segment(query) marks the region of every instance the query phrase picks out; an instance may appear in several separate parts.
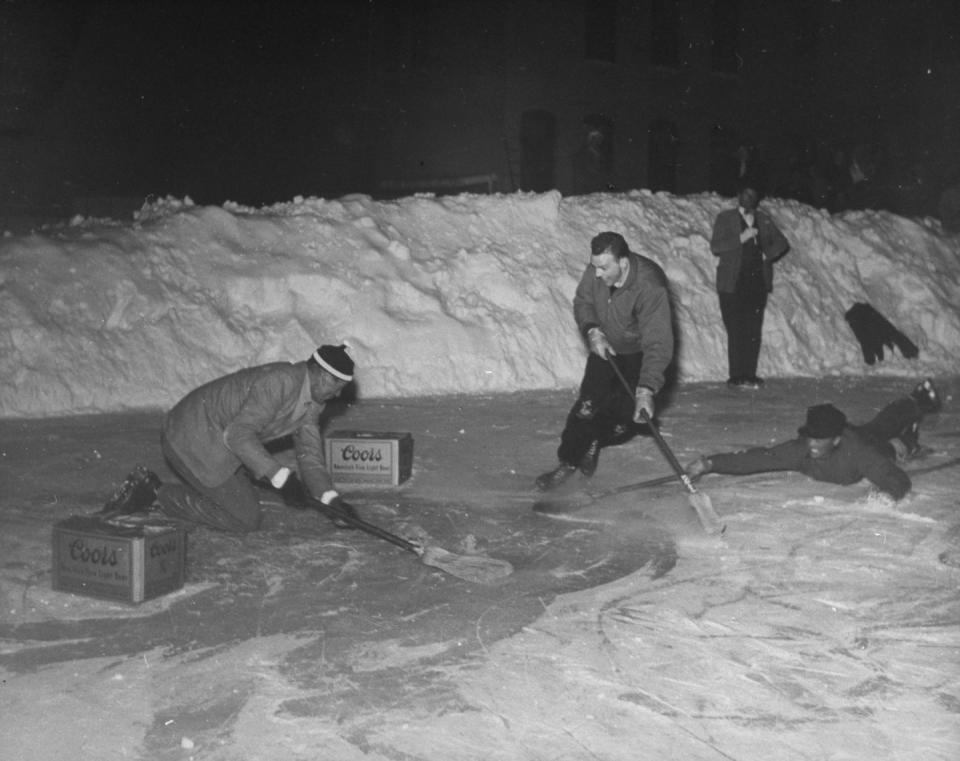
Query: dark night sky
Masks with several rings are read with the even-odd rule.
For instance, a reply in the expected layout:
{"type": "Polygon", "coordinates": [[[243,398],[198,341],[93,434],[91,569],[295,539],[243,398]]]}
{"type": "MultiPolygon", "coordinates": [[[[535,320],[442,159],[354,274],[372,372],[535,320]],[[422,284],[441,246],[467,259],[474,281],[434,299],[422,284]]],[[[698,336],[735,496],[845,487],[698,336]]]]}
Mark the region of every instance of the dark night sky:
{"type": "MultiPolygon", "coordinates": [[[[366,3],[353,3],[349,13],[331,11],[323,2],[44,2],[8,2],[0,15],[5,43],[0,80],[4,93],[0,126],[8,138],[34,136],[45,143],[45,166],[59,166],[73,188],[71,192],[126,195],[154,192],[209,194],[236,187],[241,195],[274,198],[303,190],[296,183],[308,179],[296,167],[323,154],[332,97],[342,102],[344,92],[361,76],[365,62],[358,56],[366,3]]],[[[46,187],[45,196],[55,196],[59,189],[46,187]]]]}
{"type": "MultiPolygon", "coordinates": [[[[446,35],[414,0],[352,0],[345,2],[182,0],[7,0],[0,5],[0,159],[5,169],[0,187],[6,199],[36,205],[62,204],[65,198],[80,195],[144,196],[150,194],[190,195],[200,202],[267,203],[301,194],[333,195],[359,190],[350,174],[362,149],[344,124],[361,110],[370,76],[392,52],[411,44],[411,34],[446,35]],[[367,27],[374,13],[387,33],[374,40],[367,27]]],[[[822,10],[859,8],[870,15],[845,13],[852,23],[875,23],[878,42],[850,62],[846,49],[831,52],[846,71],[874,72],[873,98],[896,98],[909,105],[922,96],[911,80],[897,77],[899,63],[930,62],[936,76],[943,76],[938,59],[947,44],[960,48],[960,4],[934,0],[871,2],[864,0],[797,0],[822,10]],[[903,5],[920,20],[935,9],[944,16],[944,38],[935,47],[922,38],[930,24],[885,21],[884,9],[903,5]]],[[[553,20],[544,8],[581,12],[579,4],[571,2],[534,4],[529,29],[545,29],[553,20]]],[[[908,115],[931,141],[959,128],[908,115]]],[[[397,132],[392,124],[377,123],[381,136],[397,132]]],[[[500,19],[491,19],[490,30],[499,28],[500,19]]],[[[524,42],[535,53],[536,39],[524,42]]]]}

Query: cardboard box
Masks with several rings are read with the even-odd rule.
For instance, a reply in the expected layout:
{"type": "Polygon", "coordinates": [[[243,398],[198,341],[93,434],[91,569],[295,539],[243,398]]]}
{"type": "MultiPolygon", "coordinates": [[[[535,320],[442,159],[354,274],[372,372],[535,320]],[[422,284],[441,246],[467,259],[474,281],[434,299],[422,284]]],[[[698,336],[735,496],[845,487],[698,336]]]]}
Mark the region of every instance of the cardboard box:
{"type": "Polygon", "coordinates": [[[335,482],[372,483],[391,485],[399,485],[411,476],[413,457],[413,440],[410,433],[400,432],[378,432],[339,430],[326,436],[326,456],[328,469],[335,482]]]}
{"type": "Polygon", "coordinates": [[[184,529],[166,524],[117,525],[105,522],[94,516],[74,516],[53,525],[53,589],[94,597],[132,603],[139,603],[171,592],[183,587],[185,575],[186,533],[184,529]]]}

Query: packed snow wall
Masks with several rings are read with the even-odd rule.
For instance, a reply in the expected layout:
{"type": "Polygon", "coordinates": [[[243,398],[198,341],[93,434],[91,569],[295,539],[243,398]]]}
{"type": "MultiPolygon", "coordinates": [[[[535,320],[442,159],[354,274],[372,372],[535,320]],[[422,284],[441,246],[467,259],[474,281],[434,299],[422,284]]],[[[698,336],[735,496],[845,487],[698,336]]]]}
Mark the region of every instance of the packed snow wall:
{"type": "MultiPolygon", "coordinates": [[[[671,281],[678,334],[676,374],[679,381],[726,380],[726,341],[714,288],[715,258],[708,248],[714,217],[734,201],[711,194],[684,197],[636,191],[565,198],[554,192],[501,195],[417,196],[385,202],[358,195],[332,200],[308,198],[256,209],[231,204],[201,207],[188,200],[166,199],[146,204],[131,222],[87,218],[0,241],[0,416],[30,417],[168,407],[193,387],[242,367],[277,360],[302,361],[318,344],[348,342],[358,365],[358,393],[367,399],[440,394],[477,394],[575,387],[586,353],[572,321],[573,289],[589,259],[589,240],[604,229],[623,233],[632,249],[661,263],[671,281]]],[[[760,373],[766,377],[882,374],[912,376],[960,373],[960,237],[944,235],[935,219],[909,220],[884,212],[850,212],[837,216],[791,201],[768,199],[762,205],[789,239],[792,250],[776,265],[774,290],[767,308],[760,373]],[[919,347],[919,357],[910,360],[890,349],[883,360],[868,366],[843,314],[856,302],[869,302],[919,347]]]]}

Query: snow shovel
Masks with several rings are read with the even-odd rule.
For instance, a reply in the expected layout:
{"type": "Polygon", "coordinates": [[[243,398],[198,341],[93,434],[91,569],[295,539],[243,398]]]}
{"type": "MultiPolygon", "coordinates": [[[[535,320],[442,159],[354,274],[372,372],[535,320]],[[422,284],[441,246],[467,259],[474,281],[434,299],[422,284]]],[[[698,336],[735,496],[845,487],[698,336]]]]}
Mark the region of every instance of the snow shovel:
{"type": "MultiPolygon", "coordinates": [[[[689,503],[693,507],[704,530],[709,534],[722,534],[726,528],[717,515],[708,495],[696,489],[690,477],[684,470],[674,454],[645,410],[641,410],[641,417],[650,430],[660,449],[687,491],[689,503]]],[[[607,359],[628,395],[634,394],[619,368],[609,355],[607,359]]]]}
{"type": "Polygon", "coordinates": [[[368,523],[353,513],[344,512],[331,505],[326,505],[315,499],[309,499],[309,506],[330,517],[382,539],[417,555],[423,564],[440,569],[458,578],[475,583],[491,583],[512,573],[514,567],[507,561],[477,555],[458,555],[437,546],[427,545],[405,539],[373,524],[368,523]]]}

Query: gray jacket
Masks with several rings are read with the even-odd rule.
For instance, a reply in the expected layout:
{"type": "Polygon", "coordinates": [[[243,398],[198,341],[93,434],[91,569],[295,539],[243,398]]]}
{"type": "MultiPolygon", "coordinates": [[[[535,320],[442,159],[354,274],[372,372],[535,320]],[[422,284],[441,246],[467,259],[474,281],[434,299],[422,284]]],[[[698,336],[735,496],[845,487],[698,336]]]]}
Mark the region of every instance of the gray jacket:
{"type": "Polygon", "coordinates": [[[597,277],[594,265],[588,265],[577,287],[573,304],[575,319],[579,330],[585,336],[591,327],[600,326],[614,350],[621,354],[643,353],[643,359],[638,385],[645,386],[657,393],[665,383],[665,372],[673,357],[674,342],[669,291],[666,277],[660,266],[651,259],[631,252],[629,256],[630,271],[624,284],[611,295],[610,288],[597,277]]]}
{"type": "Polygon", "coordinates": [[[311,397],[306,362],[294,363],[273,363],[245,369],[212,381],[192,391],[173,407],[165,418],[163,432],[167,442],[203,485],[216,486],[226,481],[243,465],[256,478],[271,478],[282,465],[263,444],[292,434],[299,473],[310,493],[316,497],[334,486],[326,468],[323,439],[319,426],[319,419],[325,405],[314,403],[311,397]]]}

